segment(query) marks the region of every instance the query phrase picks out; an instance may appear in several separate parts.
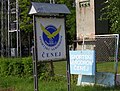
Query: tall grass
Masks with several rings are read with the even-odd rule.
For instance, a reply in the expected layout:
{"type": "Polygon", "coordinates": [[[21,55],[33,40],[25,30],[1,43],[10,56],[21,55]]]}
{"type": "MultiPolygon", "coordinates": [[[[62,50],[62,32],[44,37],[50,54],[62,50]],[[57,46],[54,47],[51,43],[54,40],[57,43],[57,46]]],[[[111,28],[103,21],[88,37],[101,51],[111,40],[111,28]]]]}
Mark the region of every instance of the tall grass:
{"type": "MultiPolygon", "coordinates": [[[[66,61],[62,61],[64,62],[54,62],[54,67],[55,77],[49,77],[49,80],[45,79],[43,80],[39,79],[38,86],[39,84],[39,91],[67,91],[67,86],[66,69],[66,61]]],[[[33,77],[27,77],[11,76],[0,76],[0,91],[2,91],[1,89],[9,88],[13,88],[16,91],[32,91],[34,90],[34,86],[33,77]]],[[[120,91],[120,87],[109,87],[93,86],[76,86],[76,82],[72,81],[74,82],[71,82],[71,91],[120,91]]],[[[114,62],[108,62],[104,63],[97,63],[97,71],[104,72],[102,71],[107,72],[105,71],[110,72],[112,71],[110,70],[114,70],[114,62]]],[[[120,68],[118,65],[118,70],[120,74],[120,68]]]]}
{"type": "MultiPolygon", "coordinates": [[[[12,88],[16,91],[33,91],[34,89],[33,79],[24,78],[14,77],[0,77],[0,88],[12,88]]],[[[67,91],[67,83],[66,79],[62,79],[64,80],[59,81],[61,80],[58,81],[52,80],[51,81],[39,80],[39,91],[67,91]]],[[[120,91],[120,87],[109,87],[93,86],[77,86],[72,84],[71,87],[71,91],[120,91]]]]}

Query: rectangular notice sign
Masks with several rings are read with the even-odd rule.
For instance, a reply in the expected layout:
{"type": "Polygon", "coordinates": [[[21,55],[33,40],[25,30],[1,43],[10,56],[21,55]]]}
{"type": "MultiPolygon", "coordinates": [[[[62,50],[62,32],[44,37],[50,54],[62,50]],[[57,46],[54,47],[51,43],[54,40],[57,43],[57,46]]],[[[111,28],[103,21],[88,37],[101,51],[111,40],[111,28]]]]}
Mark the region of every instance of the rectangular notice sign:
{"type": "Polygon", "coordinates": [[[65,26],[64,22],[65,22],[64,18],[50,18],[44,17],[46,18],[40,17],[36,17],[36,27],[37,43],[37,49],[38,61],[52,61],[50,60],[55,61],[53,60],[57,61],[56,60],[66,59],[66,49],[65,34],[65,26]]]}
{"type": "Polygon", "coordinates": [[[71,74],[75,74],[90,75],[95,75],[95,51],[93,50],[80,50],[78,51],[70,51],[70,72],[71,74]]]}

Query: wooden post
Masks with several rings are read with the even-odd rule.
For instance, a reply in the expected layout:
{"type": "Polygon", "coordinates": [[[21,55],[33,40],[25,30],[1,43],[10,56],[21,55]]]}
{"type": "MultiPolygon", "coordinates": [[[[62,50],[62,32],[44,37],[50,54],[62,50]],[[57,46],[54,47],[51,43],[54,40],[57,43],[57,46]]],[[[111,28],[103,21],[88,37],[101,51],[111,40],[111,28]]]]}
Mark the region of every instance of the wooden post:
{"type": "Polygon", "coordinates": [[[50,73],[51,77],[54,77],[55,73],[54,72],[54,67],[52,59],[50,62],[50,68],[51,66],[50,73]]]}

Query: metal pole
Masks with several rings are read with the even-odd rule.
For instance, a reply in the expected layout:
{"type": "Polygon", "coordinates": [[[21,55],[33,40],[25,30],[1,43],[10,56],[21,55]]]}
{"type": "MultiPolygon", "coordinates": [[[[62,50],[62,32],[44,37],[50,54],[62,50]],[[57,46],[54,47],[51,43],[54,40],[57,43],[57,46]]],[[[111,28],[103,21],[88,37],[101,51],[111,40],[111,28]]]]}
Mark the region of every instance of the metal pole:
{"type": "MultiPolygon", "coordinates": [[[[19,30],[19,41],[20,51],[19,49],[20,53],[20,59],[22,57],[22,53],[21,52],[22,48],[21,47],[22,43],[21,38],[21,32],[20,27],[19,30]]],[[[20,17],[18,20],[18,27],[19,27],[19,23],[20,17]]],[[[19,9],[18,11],[18,18],[19,16],[19,9]]]]}
{"type": "Polygon", "coordinates": [[[68,87],[67,91],[70,91],[70,86],[71,88],[70,83],[71,83],[70,80],[70,66],[69,53],[69,45],[67,45],[67,79],[68,87]]]}
{"type": "Polygon", "coordinates": [[[20,50],[20,59],[22,57],[21,50],[21,31],[19,29],[19,38],[20,50]]]}
{"type": "Polygon", "coordinates": [[[50,62],[51,70],[51,75],[50,73],[51,77],[54,77],[55,73],[54,72],[54,67],[52,59],[50,62]]]}
{"type": "Polygon", "coordinates": [[[1,3],[1,57],[3,57],[3,23],[4,25],[3,21],[4,23],[3,18],[3,12],[4,14],[3,9],[4,5],[4,1],[2,0],[1,3]]]}
{"type": "Polygon", "coordinates": [[[68,87],[67,91],[70,91],[70,86],[71,88],[70,83],[70,65],[69,52],[69,46],[67,42],[68,37],[67,39],[66,26],[66,16],[64,16],[65,20],[64,23],[65,21],[65,33],[66,39],[65,37],[66,43],[66,52],[67,56],[66,54],[67,64],[67,84],[68,86],[67,89],[68,87]]]}
{"type": "Polygon", "coordinates": [[[116,41],[116,46],[115,59],[116,63],[115,64],[115,86],[116,84],[116,79],[118,71],[118,55],[119,43],[119,34],[117,34],[115,38],[117,39],[115,39],[116,41]]]}
{"type": "Polygon", "coordinates": [[[16,35],[17,39],[17,58],[19,55],[19,27],[18,23],[19,25],[18,20],[18,0],[16,0],[16,24],[17,36],[16,35]]]}
{"type": "Polygon", "coordinates": [[[9,40],[10,37],[9,32],[10,28],[9,24],[10,20],[10,1],[8,0],[8,57],[10,57],[10,38],[9,40]]]}
{"type": "Polygon", "coordinates": [[[33,63],[33,67],[34,73],[33,72],[34,78],[34,91],[38,91],[38,83],[37,70],[37,43],[36,30],[36,22],[35,15],[33,15],[33,25],[34,39],[34,51],[33,55],[34,55],[33,63]]]}
{"type": "Polygon", "coordinates": [[[5,0],[4,7],[4,26],[5,24],[4,28],[4,32],[3,37],[4,35],[3,39],[4,37],[4,44],[5,42],[4,46],[5,44],[4,52],[5,50],[5,54],[3,55],[7,56],[7,12],[6,3],[7,5],[6,1],[7,0],[5,0]]]}

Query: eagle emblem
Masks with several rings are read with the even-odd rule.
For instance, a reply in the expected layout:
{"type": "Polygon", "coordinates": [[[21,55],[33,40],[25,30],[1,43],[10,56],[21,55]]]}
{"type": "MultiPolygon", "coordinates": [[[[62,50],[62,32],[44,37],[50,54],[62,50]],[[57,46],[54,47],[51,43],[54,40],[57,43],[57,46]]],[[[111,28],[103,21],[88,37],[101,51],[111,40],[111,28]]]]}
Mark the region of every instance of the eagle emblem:
{"type": "Polygon", "coordinates": [[[41,30],[43,31],[43,36],[42,34],[43,38],[43,39],[45,43],[45,44],[51,47],[56,45],[58,43],[59,39],[59,33],[61,30],[61,24],[58,28],[54,27],[56,26],[50,25],[46,27],[45,27],[40,23],[41,30]]]}
{"type": "Polygon", "coordinates": [[[51,33],[47,30],[45,28],[42,24],[40,24],[41,28],[42,31],[46,34],[49,39],[50,39],[54,38],[58,33],[59,35],[59,33],[61,29],[61,24],[56,31],[52,33],[51,33]]]}

